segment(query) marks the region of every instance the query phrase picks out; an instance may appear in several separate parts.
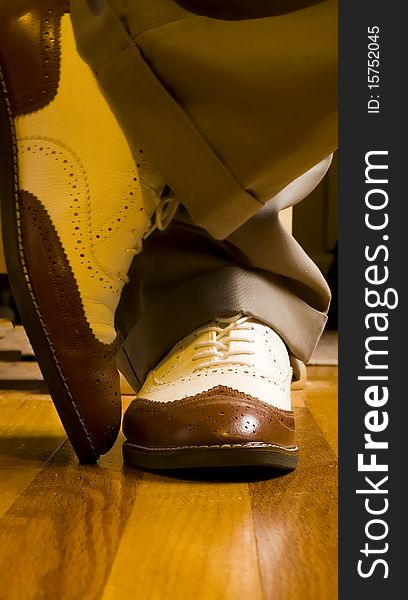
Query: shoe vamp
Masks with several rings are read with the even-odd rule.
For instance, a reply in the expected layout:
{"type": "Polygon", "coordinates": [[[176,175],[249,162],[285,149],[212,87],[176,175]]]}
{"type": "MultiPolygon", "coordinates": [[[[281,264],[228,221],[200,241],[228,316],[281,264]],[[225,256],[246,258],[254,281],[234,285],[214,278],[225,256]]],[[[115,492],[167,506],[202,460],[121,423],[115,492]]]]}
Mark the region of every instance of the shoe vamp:
{"type": "Polygon", "coordinates": [[[32,193],[42,202],[50,216],[71,265],[83,302],[86,316],[99,340],[109,344],[115,337],[113,317],[132,257],[125,249],[133,247],[149,225],[151,213],[154,209],[151,196],[145,201],[128,144],[87,66],[79,57],[75,48],[69,16],[65,15],[62,20],[61,37],[61,77],[57,95],[49,105],[35,113],[16,118],[16,131],[19,144],[19,168],[20,188],[32,193]]]}
{"type": "Polygon", "coordinates": [[[258,399],[271,405],[284,410],[291,410],[290,388],[291,380],[291,372],[289,372],[285,380],[278,381],[261,372],[244,366],[232,365],[228,366],[204,369],[181,378],[165,382],[151,376],[141,390],[138,396],[145,399],[160,402],[169,402],[196,395],[219,386],[231,389],[258,399]]]}
{"type": "MultiPolygon", "coordinates": [[[[245,366],[244,370],[256,374],[260,377],[264,376],[279,383],[286,381],[288,374],[291,370],[287,351],[284,344],[277,334],[261,323],[253,323],[251,331],[233,331],[230,335],[231,341],[228,345],[228,352],[232,353],[228,359],[225,354],[220,356],[226,363],[231,362],[224,367],[239,367],[240,371],[245,366]],[[243,336],[252,339],[252,344],[238,339],[243,336]]],[[[207,350],[211,350],[211,345],[207,346],[205,344],[210,343],[211,336],[207,333],[201,334],[193,333],[182,340],[170,351],[153,371],[152,376],[162,384],[170,384],[175,380],[181,380],[191,376],[193,372],[200,373],[200,368],[203,362],[215,360],[216,358],[203,356],[207,350]],[[198,348],[199,343],[204,343],[204,347],[198,348]],[[198,358],[201,353],[202,358],[198,358]]],[[[214,367],[218,366],[215,361],[214,367]]],[[[202,373],[207,371],[203,368],[202,373]]],[[[153,379],[149,376],[148,381],[153,379]]]]}

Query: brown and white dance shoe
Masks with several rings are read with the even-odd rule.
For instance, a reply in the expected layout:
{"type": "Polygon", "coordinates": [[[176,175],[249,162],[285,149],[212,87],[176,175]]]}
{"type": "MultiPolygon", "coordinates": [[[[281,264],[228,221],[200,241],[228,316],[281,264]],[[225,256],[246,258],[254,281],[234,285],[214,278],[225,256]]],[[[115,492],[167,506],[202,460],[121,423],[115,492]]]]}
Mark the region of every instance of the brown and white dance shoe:
{"type": "Polygon", "coordinates": [[[291,409],[290,389],[292,374],[288,353],[282,340],[271,328],[249,317],[238,315],[230,318],[221,318],[202,327],[179,342],[150,374],[135,400],[131,404],[124,416],[123,429],[127,439],[123,448],[125,462],[133,466],[156,469],[244,466],[257,465],[285,469],[294,469],[298,461],[298,449],[295,443],[294,415],[291,409]]]}
{"type": "Polygon", "coordinates": [[[122,132],[100,92],[91,72],[77,53],[69,13],[69,2],[65,0],[15,0],[0,2],[0,191],[4,247],[11,287],[23,321],[61,420],[79,459],[85,462],[98,460],[99,455],[108,451],[116,439],[121,421],[120,386],[114,359],[117,351],[114,315],[133,255],[140,250],[142,238],[150,226],[150,219],[157,205],[157,195],[150,189],[141,187],[132,154],[122,132]]]}

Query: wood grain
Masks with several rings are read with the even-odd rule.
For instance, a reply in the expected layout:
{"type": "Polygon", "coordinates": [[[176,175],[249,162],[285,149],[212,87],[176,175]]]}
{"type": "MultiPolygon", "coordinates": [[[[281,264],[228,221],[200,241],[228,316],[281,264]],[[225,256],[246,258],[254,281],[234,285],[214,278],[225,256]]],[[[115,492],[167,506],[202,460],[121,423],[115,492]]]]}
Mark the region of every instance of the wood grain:
{"type": "Polygon", "coordinates": [[[86,600],[100,598],[137,492],[139,474],[136,470],[125,474],[121,468],[120,442],[105,465],[79,466],[70,446],[65,444],[0,520],[0,553],[1,575],[0,597],[5,600],[45,598],[63,600],[81,599],[86,600]]]}
{"type": "Polygon", "coordinates": [[[285,476],[262,482],[250,484],[258,553],[263,585],[264,598],[276,600],[330,600],[337,597],[337,460],[321,431],[307,409],[300,408],[295,411],[298,431],[298,441],[301,451],[300,465],[297,470],[285,476]]]}
{"type": "Polygon", "coordinates": [[[27,392],[3,392],[0,396],[0,600],[188,600],[193,599],[218,600],[330,600],[337,597],[337,460],[332,448],[336,427],[335,393],[337,372],[316,367],[310,371],[306,388],[295,393],[295,410],[301,456],[299,469],[286,475],[255,470],[215,473],[153,474],[122,466],[121,437],[111,452],[95,466],[79,466],[63,431],[49,396],[27,392]]]}
{"type": "Polygon", "coordinates": [[[14,327],[11,322],[4,319],[0,319],[0,361],[17,361],[23,359],[34,359],[34,355],[32,347],[26,334],[24,329],[21,325],[14,327]]]}
{"type": "Polygon", "coordinates": [[[234,483],[187,481],[145,474],[114,565],[103,599],[107,600],[135,598],[184,600],[190,597],[199,600],[221,599],[238,600],[242,598],[257,600],[262,598],[249,493],[247,483],[234,483]]]}
{"type": "Polygon", "coordinates": [[[338,387],[337,383],[338,371],[338,367],[314,367],[310,372],[304,395],[305,402],[313,417],[323,432],[333,451],[338,457],[338,387]]]}
{"type": "Polygon", "coordinates": [[[0,396],[0,516],[8,509],[41,470],[43,466],[66,438],[54,407],[48,397],[36,394],[2,392],[0,396]]]}

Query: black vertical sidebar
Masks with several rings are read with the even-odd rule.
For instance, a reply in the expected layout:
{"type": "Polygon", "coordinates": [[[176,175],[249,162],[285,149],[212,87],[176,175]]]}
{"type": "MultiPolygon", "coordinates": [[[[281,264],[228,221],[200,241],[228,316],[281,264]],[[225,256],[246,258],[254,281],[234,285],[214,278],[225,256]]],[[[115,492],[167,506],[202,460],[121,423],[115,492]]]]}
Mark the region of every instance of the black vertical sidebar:
{"type": "Polygon", "coordinates": [[[339,184],[340,206],[339,257],[339,438],[340,445],[339,540],[339,596],[341,600],[398,598],[406,596],[407,517],[408,497],[407,490],[408,324],[407,282],[408,276],[408,141],[407,51],[408,27],[403,3],[394,1],[364,0],[339,0],[339,184]]]}

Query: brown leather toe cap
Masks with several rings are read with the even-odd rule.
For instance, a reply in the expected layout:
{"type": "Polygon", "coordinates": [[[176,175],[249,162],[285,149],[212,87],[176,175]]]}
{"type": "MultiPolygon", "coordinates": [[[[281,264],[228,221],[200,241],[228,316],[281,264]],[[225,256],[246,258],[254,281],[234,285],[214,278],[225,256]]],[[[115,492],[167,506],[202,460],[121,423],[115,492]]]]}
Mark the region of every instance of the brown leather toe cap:
{"type": "Polygon", "coordinates": [[[120,428],[121,416],[120,380],[115,361],[117,350],[117,342],[106,346],[96,338],[86,317],[81,297],[72,268],[51,218],[38,198],[23,190],[20,194],[20,208],[22,235],[25,252],[25,259],[30,278],[30,284],[36,307],[24,322],[26,329],[39,315],[42,326],[42,338],[36,330],[31,337],[32,344],[68,436],[81,460],[90,460],[108,451],[116,440],[120,428]],[[86,436],[92,451],[84,449],[82,439],[86,436]],[[41,353],[46,345],[50,350],[45,358],[41,359],[41,353]]]}
{"type": "Polygon", "coordinates": [[[66,352],[61,352],[59,358],[75,404],[78,416],[92,441],[96,453],[103,454],[109,451],[118,437],[121,423],[121,401],[119,376],[114,359],[102,346],[98,348],[95,343],[93,348],[71,348],[66,352]]]}
{"type": "Polygon", "coordinates": [[[210,446],[227,444],[231,445],[253,443],[262,443],[276,445],[292,449],[295,445],[294,437],[295,433],[293,412],[278,409],[253,397],[224,386],[218,386],[195,396],[165,403],[138,398],[131,403],[124,417],[123,430],[128,441],[140,446],[155,448],[177,448],[191,446],[210,446]]]}

